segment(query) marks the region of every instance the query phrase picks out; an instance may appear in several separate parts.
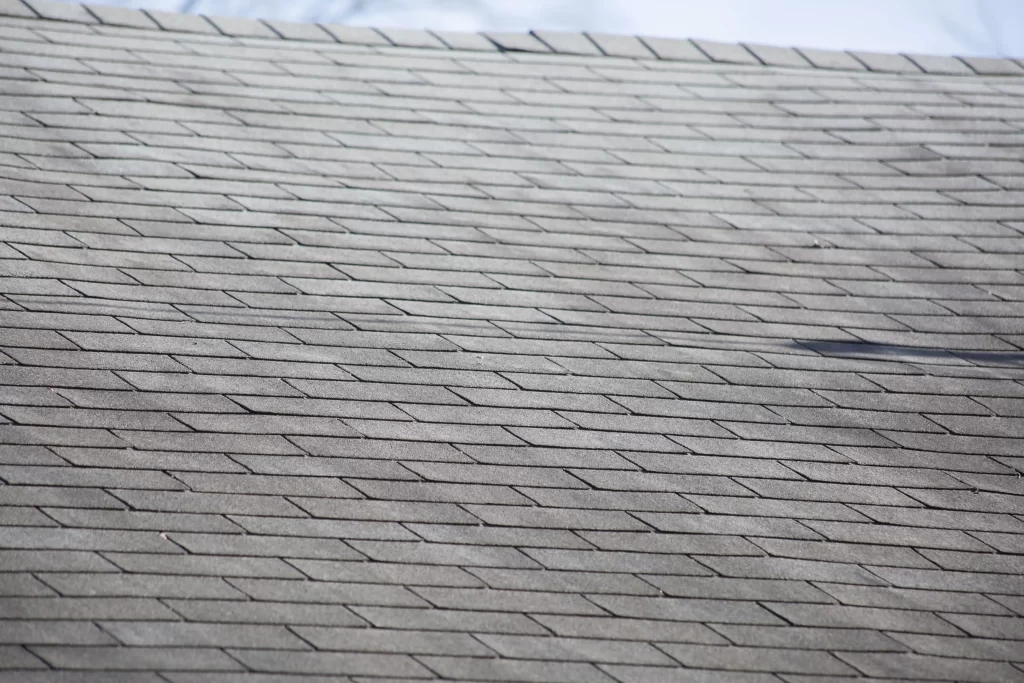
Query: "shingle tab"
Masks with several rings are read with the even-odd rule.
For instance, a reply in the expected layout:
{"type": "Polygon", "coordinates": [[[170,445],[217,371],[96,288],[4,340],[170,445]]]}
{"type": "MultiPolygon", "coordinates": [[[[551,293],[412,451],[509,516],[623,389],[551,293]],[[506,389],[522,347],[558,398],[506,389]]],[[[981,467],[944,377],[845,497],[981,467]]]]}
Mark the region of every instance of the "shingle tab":
{"type": "Polygon", "coordinates": [[[757,64],[762,63],[746,47],[740,44],[727,43],[705,40],[692,40],[694,45],[714,61],[719,62],[734,63],[757,64]]]}
{"type": "Polygon", "coordinates": [[[443,42],[447,46],[455,50],[462,50],[491,52],[499,50],[496,44],[481,34],[463,32],[434,30],[430,32],[443,42]]]}
{"type": "Polygon", "coordinates": [[[854,51],[850,54],[865,65],[871,71],[894,73],[921,73],[921,68],[905,56],[896,54],[858,51],[854,51]]]}
{"type": "Polygon", "coordinates": [[[533,35],[551,48],[555,52],[562,54],[599,55],[603,53],[585,34],[550,31],[532,31],[533,35]]]}
{"type": "Polygon", "coordinates": [[[1024,72],[1024,68],[1011,59],[1006,59],[975,57],[961,57],[960,59],[978,74],[987,75],[1020,75],[1024,72]]]}
{"type": "Polygon", "coordinates": [[[923,70],[927,73],[936,74],[971,74],[975,72],[965,63],[960,59],[953,57],[930,55],[920,55],[912,54],[907,56],[919,66],[923,70]]]}
{"type": "Polygon", "coordinates": [[[3,0],[0,4],[0,14],[4,16],[28,18],[36,18],[40,16],[21,0],[3,0]]]}
{"type": "Polygon", "coordinates": [[[639,38],[614,34],[598,33],[588,33],[587,35],[600,49],[603,54],[616,57],[644,59],[650,59],[656,57],[639,38]]]}
{"type": "Polygon", "coordinates": [[[90,14],[84,6],[79,4],[59,2],[52,0],[22,0],[43,19],[90,24],[98,23],[97,18],[90,14]]]}
{"type": "Polygon", "coordinates": [[[324,24],[320,27],[329,34],[336,40],[341,43],[360,45],[390,45],[389,41],[382,35],[373,29],[366,27],[352,26],[337,24],[324,24]]]}
{"type": "Polygon", "coordinates": [[[553,49],[537,37],[531,34],[522,33],[496,32],[491,31],[483,34],[490,40],[496,44],[501,51],[526,52],[549,52],[553,49]]]}
{"type": "Polygon", "coordinates": [[[384,36],[392,44],[400,47],[419,48],[444,48],[445,46],[440,40],[425,30],[401,29],[388,28],[386,29],[377,29],[377,32],[384,36]]]}
{"type": "Polygon", "coordinates": [[[85,5],[86,9],[104,24],[115,26],[121,26],[137,28],[156,28],[157,26],[149,16],[140,10],[109,6],[97,5],[85,5]]]}
{"type": "Polygon", "coordinates": [[[317,24],[281,21],[268,21],[264,22],[275,32],[284,39],[326,42],[333,42],[334,38],[317,24]]]}
{"type": "Polygon", "coordinates": [[[854,70],[864,70],[865,66],[848,53],[835,50],[823,50],[802,48],[798,51],[813,65],[820,68],[829,69],[854,70]]]}
{"type": "Polygon", "coordinates": [[[748,44],[743,45],[758,58],[763,63],[770,66],[797,67],[806,67],[811,64],[795,49],[775,46],[748,44]]]}
{"type": "Polygon", "coordinates": [[[697,61],[706,61],[710,59],[694,45],[691,41],[682,39],[668,38],[642,37],[641,39],[644,43],[658,58],[666,60],[697,61]]]}

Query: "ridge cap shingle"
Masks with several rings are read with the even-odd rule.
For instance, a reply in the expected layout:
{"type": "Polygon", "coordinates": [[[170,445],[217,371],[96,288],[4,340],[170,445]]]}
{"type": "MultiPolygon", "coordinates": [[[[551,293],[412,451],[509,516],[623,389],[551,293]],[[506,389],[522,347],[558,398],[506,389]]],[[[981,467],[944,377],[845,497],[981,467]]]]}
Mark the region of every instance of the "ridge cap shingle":
{"type": "Polygon", "coordinates": [[[830,50],[801,47],[769,46],[691,39],[548,31],[539,30],[521,33],[497,32],[439,32],[416,29],[388,30],[297,22],[230,17],[215,17],[42,0],[0,0],[0,17],[41,18],[63,23],[118,27],[145,30],[218,33],[229,37],[308,42],[333,42],[356,45],[408,47],[472,51],[529,52],[577,55],[628,57],[668,61],[781,66],[844,72],[911,73],[953,75],[1024,76],[1024,59],[936,55],[916,55],[850,50],[830,50]]]}

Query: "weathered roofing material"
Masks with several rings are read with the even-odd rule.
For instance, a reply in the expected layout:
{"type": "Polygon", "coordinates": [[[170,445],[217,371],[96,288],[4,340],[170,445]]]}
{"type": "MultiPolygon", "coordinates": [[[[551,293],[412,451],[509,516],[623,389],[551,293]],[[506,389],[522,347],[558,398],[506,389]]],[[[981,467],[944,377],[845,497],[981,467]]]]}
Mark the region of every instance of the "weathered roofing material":
{"type": "Polygon", "coordinates": [[[1020,62],[813,51],[599,35],[477,35],[308,26],[0,0],[0,435],[0,682],[192,683],[449,680],[587,683],[1024,680],[1024,200],[1024,70],[1020,62]]]}

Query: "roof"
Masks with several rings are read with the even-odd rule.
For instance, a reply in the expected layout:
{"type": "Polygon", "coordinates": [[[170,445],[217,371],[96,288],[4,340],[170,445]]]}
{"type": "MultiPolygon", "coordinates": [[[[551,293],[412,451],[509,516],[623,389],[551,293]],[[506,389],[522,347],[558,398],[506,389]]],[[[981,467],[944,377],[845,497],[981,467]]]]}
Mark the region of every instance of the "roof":
{"type": "Polygon", "coordinates": [[[1018,61],[841,53],[604,36],[447,34],[260,22],[1,0],[0,60],[0,682],[279,683],[431,679],[544,683],[829,683],[849,680],[1024,681],[1024,353],[1024,70],[1018,61]]]}

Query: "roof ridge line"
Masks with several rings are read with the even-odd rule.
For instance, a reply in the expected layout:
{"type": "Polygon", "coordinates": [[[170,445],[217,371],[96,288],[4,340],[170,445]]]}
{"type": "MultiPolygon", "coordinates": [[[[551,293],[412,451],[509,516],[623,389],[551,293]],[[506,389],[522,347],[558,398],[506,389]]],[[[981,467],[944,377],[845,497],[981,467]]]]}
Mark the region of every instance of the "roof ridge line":
{"type": "Polygon", "coordinates": [[[1024,76],[1024,59],[905,54],[784,47],[704,40],[536,30],[527,33],[499,32],[470,33],[411,29],[392,29],[232,17],[207,16],[89,4],[66,3],[53,0],[0,0],[0,17],[34,19],[131,29],[147,29],[171,32],[217,35],[236,38],[257,38],[389,47],[601,56],[681,62],[741,64],[856,72],[945,75],[1024,76]]]}

